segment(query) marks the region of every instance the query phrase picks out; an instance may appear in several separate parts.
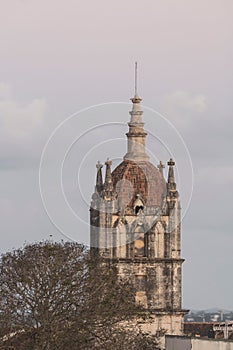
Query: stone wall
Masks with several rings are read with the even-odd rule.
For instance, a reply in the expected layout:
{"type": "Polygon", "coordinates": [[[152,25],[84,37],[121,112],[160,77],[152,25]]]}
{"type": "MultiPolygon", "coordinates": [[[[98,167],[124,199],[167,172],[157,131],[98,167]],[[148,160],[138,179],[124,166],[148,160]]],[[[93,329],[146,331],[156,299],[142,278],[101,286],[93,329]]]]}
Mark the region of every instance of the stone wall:
{"type": "Polygon", "coordinates": [[[165,349],[168,350],[233,350],[233,341],[225,340],[208,339],[198,338],[194,338],[183,336],[176,336],[166,335],[165,338],[165,349]]]}

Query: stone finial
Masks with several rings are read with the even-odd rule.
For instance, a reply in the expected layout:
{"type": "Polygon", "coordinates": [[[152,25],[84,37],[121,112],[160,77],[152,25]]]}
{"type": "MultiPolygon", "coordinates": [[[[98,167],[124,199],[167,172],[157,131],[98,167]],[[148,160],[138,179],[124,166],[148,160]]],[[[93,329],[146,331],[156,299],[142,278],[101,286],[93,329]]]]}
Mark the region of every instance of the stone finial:
{"type": "Polygon", "coordinates": [[[157,166],[161,174],[163,175],[163,170],[165,167],[164,163],[160,160],[159,164],[157,166]]]}
{"type": "Polygon", "coordinates": [[[100,164],[102,163],[98,160],[97,164],[96,165],[97,170],[100,170],[103,166],[103,164],[100,164]]]}
{"type": "Polygon", "coordinates": [[[106,165],[109,166],[107,165],[111,166],[112,164],[112,162],[108,157],[105,163],[105,165],[106,165]]]}
{"type": "Polygon", "coordinates": [[[110,183],[111,185],[112,183],[111,168],[112,162],[108,157],[105,163],[106,167],[105,185],[109,187],[110,183]]]}
{"type": "Polygon", "coordinates": [[[102,165],[99,160],[96,165],[97,170],[96,183],[96,191],[100,194],[103,189],[103,185],[102,170],[103,165],[102,165]]]}
{"type": "Polygon", "coordinates": [[[167,163],[169,167],[168,174],[168,190],[176,190],[176,186],[174,174],[174,169],[175,163],[171,157],[170,159],[167,163]]]}
{"type": "Polygon", "coordinates": [[[111,200],[115,198],[116,194],[114,190],[112,179],[111,169],[112,161],[108,158],[106,162],[105,161],[106,168],[106,172],[104,185],[103,194],[104,199],[111,200]]]}
{"type": "Polygon", "coordinates": [[[174,166],[175,164],[175,163],[171,157],[170,160],[166,163],[170,166],[174,166]]]}

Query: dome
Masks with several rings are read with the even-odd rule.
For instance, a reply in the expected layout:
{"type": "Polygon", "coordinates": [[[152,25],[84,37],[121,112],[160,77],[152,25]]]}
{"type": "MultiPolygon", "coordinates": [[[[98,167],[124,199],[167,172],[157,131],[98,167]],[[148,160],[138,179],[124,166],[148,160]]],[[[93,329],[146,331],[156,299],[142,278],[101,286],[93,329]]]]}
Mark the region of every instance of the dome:
{"type": "Polygon", "coordinates": [[[141,198],[144,203],[147,207],[161,207],[163,199],[166,193],[166,183],[164,178],[160,171],[153,164],[148,161],[140,161],[136,162],[129,160],[125,160],[117,166],[112,173],[112,179],[114,188],[118,195],[119,200],[123,201],[127,206],[132,208],[137,198],[141,198]]]}

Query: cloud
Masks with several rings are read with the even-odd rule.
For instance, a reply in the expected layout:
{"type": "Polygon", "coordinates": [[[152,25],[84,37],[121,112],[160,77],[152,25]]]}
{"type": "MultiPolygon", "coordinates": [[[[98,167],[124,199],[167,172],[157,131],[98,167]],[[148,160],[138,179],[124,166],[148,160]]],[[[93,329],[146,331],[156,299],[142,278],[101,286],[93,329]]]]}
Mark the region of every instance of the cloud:
{"type": "Polygon", "coordinates": [[[226,186],[232,187],[233,183],[233,166],[230,164],[224,165],[226,166],[221,166],[220,167],[218,163],[214,165],[216,166],[207,166],[200,169],[198,169],[198,173],[197,174],[198,178],[203,184],[207,184],[208,186],[216,189],[217,188],[221,190],[222,190],[223,186],[223,184],[226,186]],[[217,186],[222,186],[220,187],[217,186]]]}
{"type": "Polygon", "coordinates": [[[170,94],[165,96],[163,100],[162,109],[170,121],[171,120],[180,130],[186,129],[190,127],[199,120],[200,116],[201,115],[208,110],[208,102],[206,96],[203,94],[197,93],[199,94],[194,94],[187,91],[178,90],[170,94]]]}
{"type": "Polygon", "coordinates": [[[30,137],[34,134],[38,133],[38,129],[40,129],[43,124],[47,109],[47,104],[45,99],[40,99],[36,98],[31,101],[26,103],[22,103],[18,101],[12,96],[10,86],[4,83],[0,83],[0,122],[1,134],[3,134],[5,138],[9,138],[13,140],[25,138],[30,137]]]}
{"type": "Polygon", "coordinates": [[[192,94],[189,92],[180,90],[173,93],[167,96],[166,100],[168,107],[169,107],[174,110],[175,109],[182,109],[199,113],[202,113],[206,111],[207,107],[207,101],[206,97],[202,94],[192,94]]]}
{"type": "Polygon", "coordinates": [[[0,102],[3,99],[9,98],[9,97],[11,94],[11,90],[10,85],[3,82],[0,82],[0,102]]]}
{"type": "Polygon", "coordinates": [[[0,81],[0,149],[1,169],[15,168],[22,167],[27,158],[27,164],[32,163],[40,155],[47,129],[46,117],[48,109],[47,101],[43,98],[35,98],[32,100],[27,102],[16,99],[12,92],[11,86],[0,81]]]}

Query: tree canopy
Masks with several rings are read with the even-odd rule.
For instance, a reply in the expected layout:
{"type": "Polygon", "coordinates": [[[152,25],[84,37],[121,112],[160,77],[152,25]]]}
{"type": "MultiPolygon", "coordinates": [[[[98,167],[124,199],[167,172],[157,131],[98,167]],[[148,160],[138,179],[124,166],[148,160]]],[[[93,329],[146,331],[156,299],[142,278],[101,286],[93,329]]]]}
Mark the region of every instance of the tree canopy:
{"type": "Polygon", "coordinates": [[[146,335],[136,329],[132,322],[137,316],[142,314],[143,310],[135,304],[134,296],[135,292],[134,287],[129,281],[120,279],[114,266],[106,266],[100,257],[91,256],[88,250],[83,245],[68,242],[64,243],[42,242],[28,245],[21,249],[14,250],[2,255],[0,263],[0,349],[34,350],[97,349],[115,350],[120,349],[157,349],[157,337],[146,335]]]}

